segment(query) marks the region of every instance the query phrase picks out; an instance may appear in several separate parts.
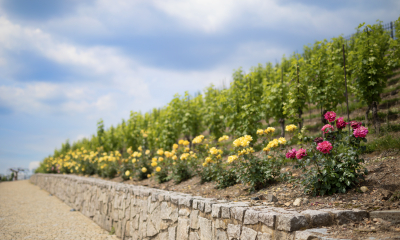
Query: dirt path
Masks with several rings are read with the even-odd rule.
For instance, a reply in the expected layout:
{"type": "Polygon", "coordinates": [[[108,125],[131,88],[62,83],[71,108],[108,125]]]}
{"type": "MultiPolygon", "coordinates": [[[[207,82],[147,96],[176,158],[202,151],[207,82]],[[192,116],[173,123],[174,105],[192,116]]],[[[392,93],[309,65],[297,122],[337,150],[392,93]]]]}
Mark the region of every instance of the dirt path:
{"type": "Polygon", "coordinates": [[[79,212],[70,212],[71,208],[54,196],[52,196],[47,192],[32,184],[27,180],[22,181],[10,182],[4,182],[0,183],[0,239],[68,239],[119,239],[115,235],[111,235],[79,212]]]}

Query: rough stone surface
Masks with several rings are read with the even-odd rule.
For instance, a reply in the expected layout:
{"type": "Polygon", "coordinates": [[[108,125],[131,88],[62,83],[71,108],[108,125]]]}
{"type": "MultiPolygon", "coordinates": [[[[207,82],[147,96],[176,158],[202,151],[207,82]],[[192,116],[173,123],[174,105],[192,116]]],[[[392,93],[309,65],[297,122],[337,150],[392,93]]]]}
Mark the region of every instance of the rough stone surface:
{"type": "Polygon", "coordinates": [[[259,219],[259,211],[257,211],[249,209],[245,213],[244,220],[244,224],[257,224],[259,219]]]}
{"type": "Polygon", "coordinates": [[[278,213],[274,212],[259,212],[259,221],[263,223],[269,227],[274,228],[275,228],[276,217],[278,213]]]}
{"type": "Polygon", "coordinates": [[[321,211],[325,211],[334,214],[336,222],[340,225],[349,223],[355,221],[361,221],[365,218],[368,218],[368,212],[363,210],[337,210],[325,209],[321,209],[321,211]]]}
{"type": "Polygon", "coordinates": [[[369,215],[371,219],[376,218],[380,218],[389,222],[394,223],[400,223],[400,210],[386,210],[384,211],[373,211],[369,213],[369,215]]]}
{"type": "Polygon", "coordinates": [[[272,235],[268,233],[266,233],[258,232],[257,236],[257,240],[270,240],[272,239],[272,235]]]}
{"type": "Polygon", "coordinates": [[[310,225],[311,224],[313,226],[327,226],[332,224],[333,222],[333,220],[330,214],[326,212],[315,210],[308,210],[301,212],[301,214],[305,215],[310,225]]]}
{"type": "Polygon", "coordinates": [[[227,231],[228,238],[229,240],[234,239],[239,239],[240,237],[241,231],[241,227],[240,225],[228,224],[227,231]]]}
{"type": "MultiPolygon", "coordinates": [[[[80,177],[72,175],[48,174],[36,174],[31,177],[31,182],[48,191],[46,198],[60,199],[76,211],[68,214],[82,214],[87,216],[86,220],[91,219],[101,227],[109,232],[113,227],[116,235],[122,239],[166,239],[171,240],[202,239],[250,239],[254,240],[279,239],[294,239],[296,231],[318,226],[334,224],[343,224],[352,221],[359,221],[368,216],[367,211],[357,210],[339,210],[333,209],[309,210],[299,213],[295,210],[266,206],[257,206],[249,207],[250,203],[242,202],[229,202],[220,200],[204,198],[181,193],[163,191],[142,186],[137,186],[118,183],[87,177],[80,177]]],[[[0,191],[0,234],[7,232],[2,229],[8,229],[10,225],[4,224],[1,216],[6,215],[10,208],[4,205],[8,200],[3,200],[3,191],[0,191]]],[[[375,213],[375,217],[391,221],[396,221],[398,212],[382,212],[375,213]],[[389,215],[393,219],[388,219],[389,215]]],[[[20,237],[4,236],[0,235],[0,239],[20,239],[20,237]]],[[[107,235],[93,238],[98,239],[107,239],[112,236],[107,235]]],[[[75,237],[72,239],[92,239],[93,237],[86,237],[75,237]]],[[[12,234],[20,234],[21,230],[14,230],[12,234]]],[[[268,195],[271,201],[276,200],[273,195],[268,195]]],[[[7,186],[2,182],[0,187],[7,186]]],[[[55,239],[56,235],[49,238],[55,239]]]]}
{"type": "Polygon", "coordinates": [[[212,224],[211,220],[205,219],[207,218],[199,217],[200,233],[200,237],[202,240],[205,239],[212,239],[212,224]]]}
{"type": "Polygon", "coordinates": [[[298,230],[302,228],[306,228],[308,224],[305,216],[304,215],[296,214],[281,214],[277,216],[276,224],[276,228],[279,230],[288,231],[294,231],[298,230]]]}
{"type": "Polygon", "coordinates": [[[240,239],[243,240],[256,240],[257,235],[257,231],[254,230],[250,228],[246,227],[243,226],[242,229],[241,235],[240,239]]]}
{"type": "Polygon", "coordinates": [[[177,239],[181,239],[183,240],[188,239],[189,235],[189,228],[190,220],[188,219],[179,218],[178,220],[177,235],[177,239]]]}
{"type": "Polygon", "coordinates": [[[190,232],[189,239],[190,240],[200,240],[200,238],[197,232],[190,232]]]}
{"type": "Polygon", "coordinates": [[[296,198],[298,199],[295,199],[294,203],[293,201],[293,206],[301,206],[302,200],[301,198],[296,198]]]}

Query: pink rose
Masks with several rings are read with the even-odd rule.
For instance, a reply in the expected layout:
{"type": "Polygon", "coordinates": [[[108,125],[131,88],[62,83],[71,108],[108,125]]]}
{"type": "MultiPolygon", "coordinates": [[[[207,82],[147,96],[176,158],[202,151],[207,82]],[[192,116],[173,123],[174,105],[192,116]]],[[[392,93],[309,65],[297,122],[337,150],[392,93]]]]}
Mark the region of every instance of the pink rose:
{"type": "Polygon", "coordinates": [[[318,143],[317,148],[317,150],[323,153],[330,153],[330,152],[332,149],[333,148],[331,143],[328,141],[324,141],[320,143],[318,143]]]}
{"type": "Polygon", "coordinates": [[[362,123],[360,122],[355,121],[351,121],[350,123],[353,130],[358,128],[361,127],[362,123]]]}
{"type": "Polygon", "coordinates": [[[296,156],[296,158],[299,159],[301,159],[305,156],[307,156],[306,149],[301,148],[297,151],[296,156]]]}
{"type": "Polygon", "coordinates": [[[324,116],[327,121],[331,122],[335,121],[336,115],[336,113],[332,111],[328,111],[330,112],[327,112],[324,116]]]}
{"type": "Polygon", "coordinates": [[[296,157],[296,149],[293,148],[291,151],[290,149],[288,153],[286,153],[286,158],[293,159],[296,157]]]}
{"type": "Polygon", "coordinates": [[[336,126],[338,129],[342,129],[345,128],[348,123],[343,120],[343,117],[339,117],[336,122],[336,126]]]}
{"type": "Polygon", "coordinates": [[[357,138],[362,137],[360,138],[365,138],[368,133],[368,129],[362,126],[358,127],[360,128],[354,129],[353,135],[357,138]]]}
{"type": "Polygon", "coordinates": [[[323,131],[323,133],[327,133],[333,131],[334,129],[335,128],[331,125],[330,124],[326,124],[326,125],[322,127],[321,131],[323,131]]]}

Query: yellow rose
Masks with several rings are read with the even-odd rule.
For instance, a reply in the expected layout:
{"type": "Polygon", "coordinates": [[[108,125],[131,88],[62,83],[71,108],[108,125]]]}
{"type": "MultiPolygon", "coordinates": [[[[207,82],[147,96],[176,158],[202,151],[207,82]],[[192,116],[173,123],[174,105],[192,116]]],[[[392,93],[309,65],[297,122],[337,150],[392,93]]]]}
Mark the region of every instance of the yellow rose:
{"type": "Polygon", "coordinates": [[[153,167],[157,166],[157,162],[152,162],[151,165],[153,167]]]}
{"type": "Polygon", "coordinates": [[[286,139],[282,137],[281,136],[278,140],[279,143],[282,144],[286,144],[286,139]]]}
{"type": "Polygon", "coordinates": [[[161,162],[165,159],[163,157],[159,157],[158,161],[161,162]]]}
{"type": "Polygon", "coordinates": [[[175,150],[178,149],[179,145],[177,144],[173,144],[173,147],[171,147],[175,150]]]}
{"type": "Polygon", "coordinates": [[[161,167],[157,167],[156,170],[158,172],[162,171],[161,170],[161,167]]]}
{"type": "Polygon", "coordinates": [[[125,173],[126,176],[129,176],[130,175],[130,171],[128,169],[125,173]]]}
{"type": "Polygon", "coordinates": [[[150,150],[146,150],[145,153],[147,155],[151,154],[150,153],[150,150]]]}
{"type": "Polygon", "coordinates": [[[219,150],[214,147],[212,147],[209,152],[214,155],[218,154],[219,151],[217,151],[219,150]]]}
{"type": "Polygon", "coordinates": [[[159,149],[157,152],[158,155],[163,155],[164,153],[163,149],[159,149]]]}
{"type": "Polygon", "coordinates": [[[147,171],[147,168],[144,167],[140,170],[144,173],[148,172],[147,171]]]}

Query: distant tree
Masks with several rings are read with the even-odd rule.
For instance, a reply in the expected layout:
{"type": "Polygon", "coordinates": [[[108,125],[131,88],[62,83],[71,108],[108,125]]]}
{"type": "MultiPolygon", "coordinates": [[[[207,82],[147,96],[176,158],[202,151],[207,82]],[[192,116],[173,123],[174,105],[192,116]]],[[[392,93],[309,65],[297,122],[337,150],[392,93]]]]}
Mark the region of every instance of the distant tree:
{"type": "Polygon", "coordinates": [[[24,172],[24,173],[28,171],[28,169],[20,168],[11,168],[8,170],[12,172],[11,176],[12,176],[10,180],[16,180],[14,181],[18,180],[18,173],[20,172],[24,172]]]}

